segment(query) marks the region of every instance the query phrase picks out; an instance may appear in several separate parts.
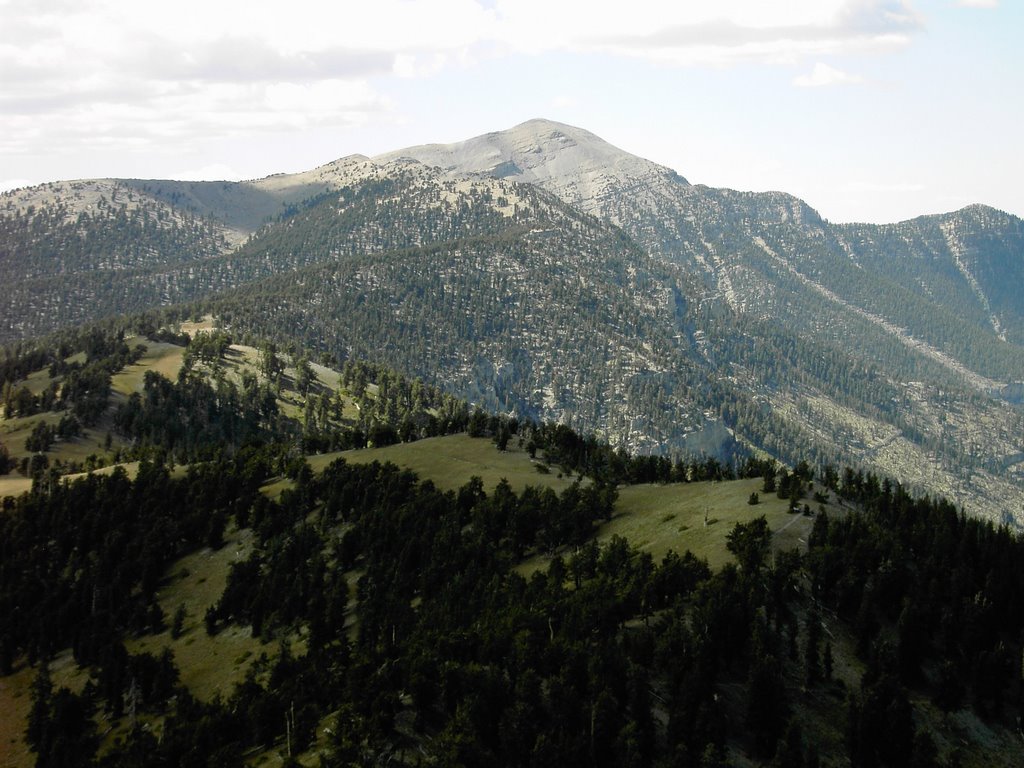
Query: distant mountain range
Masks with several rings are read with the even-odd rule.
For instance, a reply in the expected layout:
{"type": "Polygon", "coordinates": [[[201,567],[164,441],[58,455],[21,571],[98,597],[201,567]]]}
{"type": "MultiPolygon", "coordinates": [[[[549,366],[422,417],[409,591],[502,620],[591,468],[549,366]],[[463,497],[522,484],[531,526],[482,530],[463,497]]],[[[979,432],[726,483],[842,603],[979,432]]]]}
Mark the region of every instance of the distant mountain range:
{"type": "Polygon", "coordinates": [[[350,156],[308,172],[237,183],[118,180],[57,182],[0,196],[0,338],[9,343],[102,317],[147,312],[177,304],[215,313],[237,332],[295,340],[335,355],[366,357],[427,378],[488,407],[566,421],[636,451],[713,453],[727,459],[739,450],[762,450],[782,460],[858,462],[931,492],[941,493],[996,521],[1024,520],[1024,297],[1024,221],[982,205],[890,225],[832,224],[798,198],[778,192],[751,193],[693,185],[670,169],[623,152],[584,130],[541,119],[456,144],[413,147],[373,158],[350,156]]]}

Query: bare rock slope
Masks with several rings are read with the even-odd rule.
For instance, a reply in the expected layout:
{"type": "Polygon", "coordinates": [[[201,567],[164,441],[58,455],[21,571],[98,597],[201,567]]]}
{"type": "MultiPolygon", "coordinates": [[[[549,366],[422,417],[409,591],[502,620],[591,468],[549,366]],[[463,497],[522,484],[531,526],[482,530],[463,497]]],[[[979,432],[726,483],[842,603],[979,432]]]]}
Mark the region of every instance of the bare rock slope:
{"type": "Polygon", "coordinates": [[[642,195],[650,195],[668,187],[689,186],[687,181],[670,169],[621,150],[586,130],[548,120],[534,119],[509,129],[450,144],[431,144],[408,148],[376,156],[373,161],[384,162],[401,157],[409,157],[456,174],[477,173],[536,185],[591,214],[602,215],[601,202],[631,190],[642,195]]]}

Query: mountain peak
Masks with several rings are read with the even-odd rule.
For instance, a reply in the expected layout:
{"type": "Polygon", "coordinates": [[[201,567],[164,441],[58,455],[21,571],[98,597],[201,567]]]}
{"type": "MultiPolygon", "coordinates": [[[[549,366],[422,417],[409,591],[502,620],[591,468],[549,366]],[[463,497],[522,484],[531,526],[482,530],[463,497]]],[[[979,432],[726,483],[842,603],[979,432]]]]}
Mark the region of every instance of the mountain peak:
{"type": "Polygon", "coordinates": [[[590,132],[577,127],[545,119],[535,118],[503,131],[494,132],[453,144],[431,144],[407,148],[375,157],[375,162],[388,162],[404,156],[459,174],[480,174],[534,184],[591,213],[595,213],[602,198],[638,186],[664,183],[689,184],[672,170],[619,149],[590,132]]]}

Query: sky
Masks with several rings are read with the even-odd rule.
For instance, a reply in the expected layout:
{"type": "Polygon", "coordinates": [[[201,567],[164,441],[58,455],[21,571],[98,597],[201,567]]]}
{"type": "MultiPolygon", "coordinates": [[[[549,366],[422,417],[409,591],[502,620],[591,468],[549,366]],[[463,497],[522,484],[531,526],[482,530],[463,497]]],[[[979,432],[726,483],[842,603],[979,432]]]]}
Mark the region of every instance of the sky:
{"type": "Polygon", "coordinates": [[[0,0],[0,190],[71,178],[119,177],[235,180],[305,170],[349,154],[372,155],[422,143],[458,141],[542,117],[585,128],[624,150],[671,167],[693,183],[744,190],[781,190],[798,195],[831,221],[891,222],[981,202],[1024,217],[1024,154],[1018,142],[1024,120],[1024,4],[1019,0],[700,0],[605,2],[601,0],[275,0],[180,0],[162,4],[125,0],[0,0]]]}

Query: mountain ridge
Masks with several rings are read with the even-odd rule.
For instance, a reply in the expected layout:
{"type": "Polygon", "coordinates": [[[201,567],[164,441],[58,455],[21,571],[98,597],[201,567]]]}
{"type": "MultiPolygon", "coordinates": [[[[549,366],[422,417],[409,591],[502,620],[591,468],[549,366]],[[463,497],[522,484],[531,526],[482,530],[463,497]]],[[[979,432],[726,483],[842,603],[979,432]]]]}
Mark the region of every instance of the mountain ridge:
{"type": "Polygon", "coordinates": [[[353,354],[417,374],[477,402],[593,430],[632,451],[728,453],[734,439],[789,461],[806,454],[868,465],[897,478],[926,465],[914,484],[994,511],[993,516],[1018,514],[1024,498],[1017,387],[1024,370],[1024,306],[1012,287],[1024,283],[1024,221],[981,204],[891,225],[831,224],[800,198],[781,192],[743,192],[690,184],[672,170],[617,149],[589,132],[542,119],[451,145],[425,145],[376,156],[349,155],[300,174],[280,174],[248,182],[65,182],[0,198],[0,272],[9,289],[0,298],[1,337],[13,341],[94,318],[195,302],[254,334],[289,335],[342,359],[353,354]]]}
{"type": "Polygon", "coordinates": [[[351,155],[307,172],[242,183],[109,181],[43,189],[0,212],[0,374],[1,465],[19,467],[32,489],[5,504],[0,523],[11,565],[0,570],[0,698],[2,742],[37,750],[40,763],[98,761],[105,765],[251,763],[530,765],[1012,765],[1018,758],[1024,538],[1024,307],[1024,221],[982,206],[891,225],[832,225],[795,196],[696,187],[638,159],[579,171],[566,159],[587,149],[531,120],[562,159],[537,157],[529,184],[492,152],[509,137],[493,133],[461,156],[491,169],[427,164],[400,152],[380,160],[351,155]],[[72,482],[70,472],[111,462],[108,472],[72,482]]]}

